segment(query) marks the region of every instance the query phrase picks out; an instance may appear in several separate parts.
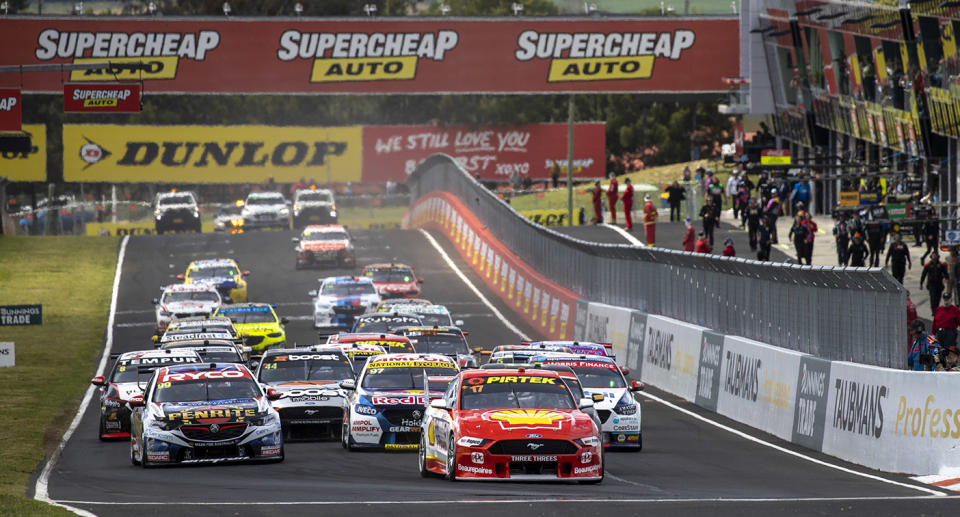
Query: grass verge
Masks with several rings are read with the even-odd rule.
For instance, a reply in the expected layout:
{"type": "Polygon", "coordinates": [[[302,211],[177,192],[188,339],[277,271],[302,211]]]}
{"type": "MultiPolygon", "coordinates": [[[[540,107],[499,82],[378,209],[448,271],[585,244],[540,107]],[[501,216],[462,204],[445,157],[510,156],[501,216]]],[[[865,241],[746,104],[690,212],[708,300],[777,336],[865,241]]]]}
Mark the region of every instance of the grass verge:
{"type": "Polygon", "coordinates": [[[73,515],[63,510],[25,498],[27,485],[31,475],[44,458],[45,452],[55,447],[72,418],[94,369],[95,361],[102,345],[116,262],[117,239],[100,237],[30,237],[0,236],[0,305],[43,304],[43,324],[39,326],[0,327],[0,341],[16,342],[16,367],[0,368],[0,412],[6,421],[0,428],[0,466],[0,516],[73,515]]]}

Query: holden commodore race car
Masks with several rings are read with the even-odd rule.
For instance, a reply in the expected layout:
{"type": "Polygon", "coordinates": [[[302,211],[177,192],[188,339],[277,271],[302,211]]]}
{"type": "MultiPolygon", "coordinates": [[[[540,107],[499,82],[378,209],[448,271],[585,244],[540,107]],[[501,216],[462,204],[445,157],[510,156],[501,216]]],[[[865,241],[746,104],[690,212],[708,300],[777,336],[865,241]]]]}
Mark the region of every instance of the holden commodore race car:
{"type": "Polygon", "coordinates": [[[350,332],[370,332],[377,333],[384,332],[389,333],[391,329],[406,326],[422,326],[422,320],[418,316],[410,314],[390,313],[375,313],[358,316],[350,332]]]}
{"type": "Polygon", "coordinates": [[[447,327],[407,326],[394,329],[395,333],[409,338],[418,353],[428,353],[445,355],[456,361],[460,368],[476,368],[478,364],[477,356],[483,351],[479,346],[471,350],[468,345],[463,331],[455,327],[447,327]]]}
{"type": "Polygon", "coordinates": [[[598,430],[592,418],[581,410],[594,404],[591,399],[576,400],[555,371],[519,368],[515,370],[474,370],[461,372],[460,376],[452,381],[443,398],[431,401],[426,411],[421,428],[419,462],[421,476],[443,475],[452,480],[561,480],[600,483],[604,476],[603,449],[598,430]]]}
{"type": "Polygon", "coordinates": [[[263,391],[245,366],[234,364],[199,363],[201,364],[158,368],[145,390],[146,395],[132,404],[130,454],[132,464],[147,467],[160,465],[249,461],[283,461],[284,453],[281,424],[278,412],[271,406],[270,401],[278,399],[280,394],[273,390],[263,391]]]}
{"type": "Polygon", "coordinates": [[[360,276],[370,278],[374,283],[378,292],[383,299],[400,298],[417,298],[420,294],[419,284],[423,283],[423,278],[417,277],[412,267],[404,264],[384,264],[367,264],[361,269],[360,276]]]}
{"type": "Polygon", "coordinates": [[[277,389],[281,394],[280,398],[271,404],[279,412],[285,440],[326,438],[339,439],[343,417],[344,400],[339,385],[340,380],[356,378],[350,358],[338,351],[319,351],[312,347],[291,349],[274,349],[267,352],[261,360],[257,374],[257,378],[261,385],[277,389]]]}
{"type": "Polygon", "coordinates": [[[293,223],[295,228],[301,228],[309,224],[337,224],[337,212],[332,191],[327,189],[309,188],[311,189],[298,189],[293,195],[293,223]]]}
{"type": "Polygon", "coordinates": [[[129,404],[134,398],[143,394],[142,386],[149,380],[155,369],[161,366],[202,362],[200,356],[193,350],[151,350],[127,352],[118,356],[109,375],[94,377],[90,383],[99,387],[100,397],[100,414],[98,436],[101,440],[129,437],[131,408],[129,404]]]}
{"type": "Polygon", "coordinates": [[[209,316],[222,302],[221,296],[215,287],[209,284],[172,284],[163,288],[161,296],[152,300],[155,307],[157,333],[163,332],[173,318],[185,318],[197,316],[209,316]]]}
{"type": "Polygon", "coordinates": [[[295,268],[300,269],[307,266],[328,265],[334,265],[342,267],[352,267],[355,263],[355,251],[348,232],[345,227],[338,225],[312,225],[305,228],[299,237],[294,237],[296,255],[295,268]]]}
{"type": "Polygon", "coordinates": [[[350,345],[354,344],[363,345],[374,345],[382,347],[388,353],[415,353],[416,351],[410,339],[405,336],[385,333],[340,333],[329,337],[327,341],[343,345],[350,345]]]}
{"type": "Polygon", "coordinates": [[[241,270],[238,264],[232,259],[218,258],[193,261],[189,264],[185,273],[176,276],[188,284],[210,284],[214,285],[225,302],[234,303],[241,303],[247,301],[247,281],[243,278],[251,273],[246,270],[241,270]]]}
{"type": "MultiPolygon", "coordinates": [[[[226,317],[203,316],[199,317],[180,318],[174,319],[168,324],[164,335],[168,333],[198,332],[202,333],[209,332],[214,332],[230,334],[233,340],[238,344],[242,344],[242,340],[239,335],[234,326],[232,320],[226,317]]],[[[159,335],[155,341],[159,341],[159,335]]]]}
{"type": "Polygon", "coordinates": [[[278,317],[272,306],[264,303],[245,303],[220,306],[214,316],[225,316],[231,319],[237,331],[243,339],[245,345],[251,347],[251,356],[261,356],[265,350],[277,346],[283,346],[285,342],[285,334],[284,327],[288,319],[278,317]]]}
{"type": "Polygon", "coordinates": [[[346,390],[351,390],[344,414],[341,442],[343,447],[349,450],[364,448],[376,448],[388,450],[412,450],[418,447],[421,421],[426,403],[431,394],[425,390],[425,376],[454,376],[458,370],[457,365],[447,357],[434,354],[385,354],[368,359],[357,381],[342,381],[341,386],[346,390]]]}
{"type": "Polygon", "coordinates": [[[380,299],[372,282],[368,278],[340,276],[321,279],[319,289],[310,291],[308,295],[313,296],[314,314],[314,325],[316,329],[331,328],[340,328],[347,329],[352,328],[356,317],[373,311],[380,299]]]}
{"type": "Polygon", "coordinates": [[[240,351],[232,341],[222,340],[208,340],[195,340],[175,341],[163,343],[161,347],[162,350],[194,350],[200,357],[202,362],[227,363],[232,363],[243,364],[244,360],[240,351]]]}
{"type": "Polygon", "coordinates": [[[243,220],[243,226],[245,230],[267,228],[290,229],[290,212],[286,200],[280,192],[252,192],[247,197],[241,212],[243,220]]]}
{"type": "MultiPolygon", "coordinates": [[[[363,344],[356,342],[347,343],[329,342],[327,343],[314,346],[310,348],[318,352],[335,352],[342,353],[348,357],[353,362],[355,370],[360,370],[370,357],[385,354],[387,353],[386,349],[380,345],[372,344],[363,344]]],[[[330,337],[333,338],[338,337],[335,335],[330,337]]]]}
{"type": "Polygon", "coordinates": [[[577,375],[587,397],[595,397],[599,395],[604,398],[595,402],[595,409],[602,425],[601,430],[605,446],[635,451],[642,450],[641,415],[641,404],[633,397],[633,392],[642,390],[644,385],[636,380],[628,385],[620,367],[610,358],[583,355],[573,356],[534,357],[531,362],[537,364],[565,366],[570,367],[577,375]]]}

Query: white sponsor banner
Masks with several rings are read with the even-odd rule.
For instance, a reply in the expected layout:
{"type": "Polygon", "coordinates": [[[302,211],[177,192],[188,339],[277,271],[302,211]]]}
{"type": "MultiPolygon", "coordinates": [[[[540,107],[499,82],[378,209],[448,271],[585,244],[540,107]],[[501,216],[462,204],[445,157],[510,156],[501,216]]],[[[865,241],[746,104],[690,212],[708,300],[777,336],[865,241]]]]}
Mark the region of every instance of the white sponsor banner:
{"type": "Polygon", "coordinates": [[[691,401],[695,400],[697,384],[697,372],[699,360],[702,333],[704,328],[669,318],[650,315],[647,319],[642,371],[642,380],[650,384],[691,401]]]}
{"type": "Polygon", "coordinates": [[[935,474],[960,467],[960,374],[902,371],[835,361],[831,366],[830,384],[822,452],[856,463],[884,471],[914,474],[935,474]]]}
{"type": "Polygon", "coordinates": [[[586,341],[604,343],[612,343],[618,364],[624,365],[627,355],[626,346],[630,321],[631,310],[623,308],[589,301],[583,336],[577,338],[586,341]]]}
{"type": "Polygon", "coordinates": [[[724,415],[787,440],[791,440],[797,376],[800,363],[801,353],[771,346],[741,337],[724,336],[717,405],[717,412],[724,415]]]}
{"type": "Polygon", "coordinates": [[[15,366],[15,346],[14,342],[0,342],[0,367],[10,367],[15,366]]]}

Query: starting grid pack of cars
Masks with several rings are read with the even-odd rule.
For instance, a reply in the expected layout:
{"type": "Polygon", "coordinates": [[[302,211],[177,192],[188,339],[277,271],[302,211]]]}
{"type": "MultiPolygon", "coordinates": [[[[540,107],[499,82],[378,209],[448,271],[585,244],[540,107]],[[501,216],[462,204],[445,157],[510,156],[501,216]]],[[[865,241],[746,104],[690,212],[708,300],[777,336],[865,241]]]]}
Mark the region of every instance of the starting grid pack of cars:
{"type": "MultiPolygon", "coordinates": [[[[617,365],[608,345],[579,342],[524,342],[485,350],[467,345],[467,334],[444,306],[420,298],[422,280],[409,265],[390,263],[364,265],[357,276],[327,276],[312,290],[314,325],[322,338],[315,344],[299,347],[288,344],[283,326],[287,323],[272,304],[248,302],[246,272],[232,258],[191,261],[178,284],[164,287],[156,299],[155,347],[117,355],[108,375],[92,379],[100,391],[100,416],[97,433],[101,440],[128,439],[131,463],[145,467],[198,463],[279,462],[285,458],[284,443],[300,440],[338,441],[346,451],[366,449],[417,451],[420,476],[441,476],[449,479],[562,480],[595,483],[603,480],[604,456],[610,449],[642,450],[641,409],[633,394],[644,386],[625,379],[626,369],[617,365]]],[[[349,235],[341,225],[307,225],[296,242],[297,268],[331,263],[352,268],[355,261],[349,235]]]]}

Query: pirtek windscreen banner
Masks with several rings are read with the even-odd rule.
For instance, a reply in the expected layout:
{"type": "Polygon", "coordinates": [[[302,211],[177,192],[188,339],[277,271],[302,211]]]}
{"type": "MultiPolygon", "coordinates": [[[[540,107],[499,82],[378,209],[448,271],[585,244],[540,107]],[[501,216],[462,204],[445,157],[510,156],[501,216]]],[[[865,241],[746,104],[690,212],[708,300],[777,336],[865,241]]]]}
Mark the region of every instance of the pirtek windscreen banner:
{"type": "Polygon", "coordinates": [[[327,128],[248,126],[147,126],[125,125],[65,125],[63,131],[64,181],[75,182],[239,183],[262,182],[271,177],[278,183],[292,183],[302,178],[325,182],[361,181],[361,127],[335,127],[327,128]]]}
{"type": "Polygon", "coordinates": [[[4,177],[11,181],[47,181],[47,173],[46,126],[42,124],[22,124],[22,130],[30,135],[31,141],[31,150],[25,153],[15,152],[0,152],[0,177],[4,177]]]}
{"type": "Polygon", "coordinates": [[[737,18],[601,18],[551,19],[522,17],[474,19],[437,18],[427,19],[384,18],[367,20],[212,18],[170,19],[92,18],[5,18],[0,36],[0,65],[111,62],[105,69],[23,74],[24,92],[60,93],[63,81],[144,81],[147,93],[525,93],[576,92],[726,92],[721,78],[739,76],[739,22],[737,18]]]}
{"type": "Polygon", "coordinates": [[[64,112],[112,112],[139,113],[141,109],[141,89],[139,83],[112,83],[104,84],[70,83],[64,85],[64,112]]]}

